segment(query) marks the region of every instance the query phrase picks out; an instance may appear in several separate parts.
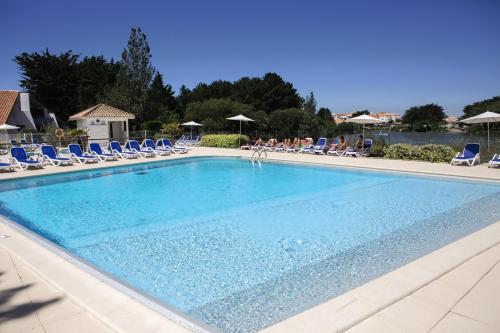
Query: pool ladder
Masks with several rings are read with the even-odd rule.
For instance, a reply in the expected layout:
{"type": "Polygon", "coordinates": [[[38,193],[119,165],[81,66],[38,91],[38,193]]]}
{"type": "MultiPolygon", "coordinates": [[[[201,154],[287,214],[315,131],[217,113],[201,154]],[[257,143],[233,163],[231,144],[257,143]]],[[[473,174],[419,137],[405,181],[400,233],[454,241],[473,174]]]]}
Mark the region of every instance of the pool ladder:
{"type": "Polygon", "coordinates": [[[256,161],[260,167],[261,165],[261,163],[264,159],[265,157],[267,160],[267,151],[263,148],[258,148],[258,149],[254,151],[251,157],[251,161],[254,166],[256,161]]]}

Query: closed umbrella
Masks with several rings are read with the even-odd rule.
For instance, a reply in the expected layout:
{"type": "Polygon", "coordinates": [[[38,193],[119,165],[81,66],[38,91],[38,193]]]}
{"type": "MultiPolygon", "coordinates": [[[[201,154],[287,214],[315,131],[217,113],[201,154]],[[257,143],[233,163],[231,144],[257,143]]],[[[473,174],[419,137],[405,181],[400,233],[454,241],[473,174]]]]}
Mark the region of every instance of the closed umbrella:
{"type": "Polygon", "coordinates": [[[364,134],[365,128],[365,124],[371,124],[380,123],[381,121],[380,119],[364,114],[353,118],[351,118],[347,119],[348,122],[356,123],[358,124],[362,124],[363,126],[363,141],[362,145],[364,146],[364,141],[365,137],[364,134]]]}
{"type": "Polygon", "coordinates": [[[241,145],[240,139],[241,140],[242,125],[241,125],[243,121],[246,122],[253,122],[254,120],[249,118],[245,116],[240,114],[240,115],[228,118],[226,118],[227,120],[238,121],[239,121],[240,125],[239,130],[239,139],[238,141],[240,147],[241,145]]]}
{"type": "Polygon", "coordinates": [[[492,122],[499,122],[500,120],[500,114],[493,112],[487,111],[483,113],[472,117],[461,120],[461,122],[468,124],[487,123],[487,147],[488,153],[490,150],[490,137],[489,124],[492,122]]]}
{"type": "Polygon", "coordinates": [[[191,121],[181,124],[183,126],[190,126],[190,135],[192,139],[192,132],[193,126],[203,126],[203,125],[193,121],[191,121]]]}

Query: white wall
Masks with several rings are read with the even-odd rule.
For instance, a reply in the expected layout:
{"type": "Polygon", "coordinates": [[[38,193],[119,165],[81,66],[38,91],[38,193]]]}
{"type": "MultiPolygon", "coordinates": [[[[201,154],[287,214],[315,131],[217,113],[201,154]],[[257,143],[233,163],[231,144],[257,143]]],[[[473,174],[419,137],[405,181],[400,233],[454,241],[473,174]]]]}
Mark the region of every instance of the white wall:
{"type": "Polygon", "coordinates": [[[129,121],[117,118],[109,118],[103,119],[91,118],[89,119],[77,120],[77,128],[85,128],[89,129],[88,134],[89,136],[89,140],[93,140],[97,142],[103,142],[100,140],[110,140],[110,135],[109,129],[111,125],[113,129],[113,139],[121,139],[125,140],[128,139],[128,122],[129,121]],[[127,131],[123,130],[123,121],[127,121],[127,131]]]}
{"type": "Polygon", "coordinates": [[[6,123],[11,125],[18,126],[23,126],[28,129],[36,129],[30,110],[29,98],[29,94],[25,93],[20,93],[20,98],[17,99],[9,116],[6,123]]]}

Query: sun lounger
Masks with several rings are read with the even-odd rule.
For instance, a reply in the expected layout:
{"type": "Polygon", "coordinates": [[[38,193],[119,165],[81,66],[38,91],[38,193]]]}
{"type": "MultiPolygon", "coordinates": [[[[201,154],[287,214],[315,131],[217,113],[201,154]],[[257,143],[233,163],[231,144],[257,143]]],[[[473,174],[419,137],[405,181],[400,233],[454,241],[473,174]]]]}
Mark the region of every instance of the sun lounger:
{"type": "Polygon", "coordinates": [[[0,159],[0,170],[14,171],[14,166],[11,162],[10,160],[2,159],[0,159]]]}
{"type": "Polygon", "coordinates": [[[327,139],[325,138],[319,138],[317,143],[316,144],[313,148],[314,153],[319,154],[325,154],[326,147],[327,143],[327,139]]]}
{"type": "Polygon", "coordinates": [[[344,151],[341,156],[357,157],[362,156],[368,156],[370,153],[371,147],[373,143],[373,140],[369,139],[365,139],[364,141],[363,148],[361,149],[357,149],[351,148],[344,151]]]}
{"type": "Polygon", "coordinates": [[[38,161],[31,157],[29,159],[24,148],[20,147],[12,147],[11,150],[11,155],[13,164],[17,166],[22,170],[26,170],[30,167],[34,167],[41,168],[43,167],[43,163],[40,161],[38,161]]]}
{"type": "Polygon", "coordinates": [[[166,156],[170,155],[171,151],[170,149],[156,146],[153,140],[151,139],[144,139],[143,143],[142,144],[143,149],[148,149],[153,152],[158,156],[166,156]]]}
{"type": "Polygon", "coordinates": [[[123,149],[118,141],[111,141],[110,144],[110,148],[112,152],[113,153],[124,159],[134,159],[139,157],[140,156],[136,153],[128,150],[123,149]]]}
{"type": "Polygon", "coordinates": [[[451,165],[462,164],[467,164],[468,166],[472,166],[476,164],[476,163],[480,163],[480,144],[478,143],[467,143],[462,153],[457,153],[457,155],[450,161],[451,165]]]}
{"type": "Polygon", "coordinates": [[[100,161],[113,161],[117,160],[117,156],[115,154],[107,152],[103,152],[102,148],[101,148],[100,144],[96,143],[90,143],[89,148],[89,153],[97,157],[100,161]]]}
{"type": "Polygon", "coordinates": [[[146,148],[142,148],[136,140],[128,140],[126,144],[125,143],[125,148],[129,150],[130,151],[137,153],[140,157],[154,157],[157,155],[151,150],[146,148]]]}
{"type": "Polygon", "coordinates": [[[64,157],[60,157],[57,153],[55,149],[52,145],[46,145],[41,147],[41,151],[45,162],[46,161],[47,161],[54,166],[71,165],[73,165],[73,161],[69,158],[64,157]]]}
{"type": "Polygon", "coordinates": [[[68,149],[70,153],[70,157],[78,162],[82,164],[91,163],[96,163],[100,160],[97,157],[85,152],[85,154],[82,150],[79,144],[68,144],[68,149]]]}
{"type": "Polygon", "coordinates": [[[495,154],[489,162],[488,165],[489,167],[493,167],[500,166],[500,156],[499,154],[495,154]]]}
{"type": "Polygon", "coordinates": [[[180,153],[181,154],[187,153],[188,151],[189,150],[185,147],[180,147],[172,146],[171,142],[170,140],[166,138],[162,138],[157,141],[156,145],[165,149],[169,149],[172,152],[176,154],[180,153]]]}

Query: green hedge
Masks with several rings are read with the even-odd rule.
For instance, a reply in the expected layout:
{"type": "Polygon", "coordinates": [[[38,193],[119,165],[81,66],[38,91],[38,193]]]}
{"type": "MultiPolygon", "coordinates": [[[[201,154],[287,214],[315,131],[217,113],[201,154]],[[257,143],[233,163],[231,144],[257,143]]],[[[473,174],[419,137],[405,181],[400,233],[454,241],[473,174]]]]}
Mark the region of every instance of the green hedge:
{"type": "Polygon", "coordinates": [[[202,136],[200,144],[203,146],[209,147],[232,148],[239,148],[239,137],[241,145],[245,144],[249,142],[249,137],[245,135],[231,134],[213,134],[211,135],[206,135],[202,136]]]}
{"type": "Polygon", "coordinates": [[[395,144],[384,148],[384,157],[393,159],[414,160],[419,160],[433,162],[437,163],[440,162],[448,162],[455,156],[455,152],[451,147],[446,145],[430,144],[421,146],[406,144],[395,144]]]}

